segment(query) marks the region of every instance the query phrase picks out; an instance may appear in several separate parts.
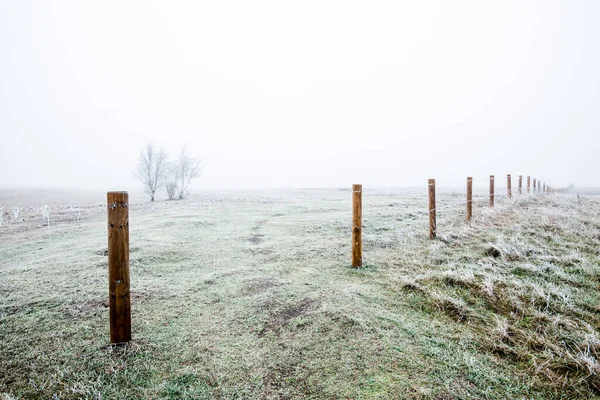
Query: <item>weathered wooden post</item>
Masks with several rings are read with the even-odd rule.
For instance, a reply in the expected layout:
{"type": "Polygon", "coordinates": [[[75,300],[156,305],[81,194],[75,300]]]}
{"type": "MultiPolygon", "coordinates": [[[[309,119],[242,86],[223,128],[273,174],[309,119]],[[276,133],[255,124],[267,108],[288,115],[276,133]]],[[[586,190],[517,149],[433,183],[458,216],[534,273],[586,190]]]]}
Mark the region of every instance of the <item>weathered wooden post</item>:
{"type": "Polygon", "coordinates": [[[521,195],[522,193],[522,175],[519,175],[518,178],[518,194],[521,195]]]}
{"type": "Polygon", "coordinates": [[[543,186],[542,192],[545,193],[546,191],[546,184],[544,181],[543,186]]]}
{"type": "Polygon", "coordinates": [[[507,176],[507,195],[509,199],[512,198],[511,181],[511,176],[509,173],[507,176]]]}
{"type": "Polygon", "coordinates": [[[467,196],[466,203],[466,221],[469,223],[472,217],[472,177],[467,177],[467,187],[466,198],[467,196]]]}
{"type": "Polygon", "coordinates": [[[129,256],[129,233],[128,192],[107,192],[108,222],[108,262],[109,296],[110,340],[112,344],[122,344],[131,341],[131,314],[130,291],[129,256]]]}
{"type": "Polygon", "coordinates": [[[537,185],[537,180],[535,177],[533,180],[533,192],[536,193],[537,185]]]}
{"type": "Polygon", "coordinates": [[[362,266],[362,185],[358,184],[353,184],[353,218],[352,241],[352,265],[354,268],[358,268],[362,266]]]}
{"type": "Polygon", "coordinates": [[[490,207],[493,207],[494,205],[494,175],[490,175],[490,197],[490,207]]]}
{"type": "Polygon", "coordinates": [[[527,176],[527,193],[529,194],[531,191],[531,177],[529,176],[527,176]]]}
{"type": "Polygon", "coordinates": [[[428,179],[429,207],[429,235],[430,239],[436,239],[436,213],[435,190],[435,179],[428,179]]]}

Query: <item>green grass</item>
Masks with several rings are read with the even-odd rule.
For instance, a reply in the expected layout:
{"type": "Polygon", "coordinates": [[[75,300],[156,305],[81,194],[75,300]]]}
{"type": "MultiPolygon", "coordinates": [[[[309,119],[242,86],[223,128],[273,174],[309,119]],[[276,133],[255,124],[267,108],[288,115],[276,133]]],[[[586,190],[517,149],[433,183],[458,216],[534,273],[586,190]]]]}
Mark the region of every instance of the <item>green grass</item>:
{"type": "Polygon", "coordinates": [[[33,216],[20,224],[6,219],[0,229],[0,392],[6,398],[120,398],[159,399],[402,398],[413,399],[593,398],[599,394],[600,258],[600,200],[595,197],[524,197],[514,201],[498,201],[494,210],[477,201],[471,225],[464,224],[463,208],[454,196],[437,195],[449,205],[438,214],[438,240],[427,240],[426,198],[392,193],[364,192],[364,269],[350,269],[351,196],[345,191],[298,191],[269,194],[255,193],[244,198],[194,197],[181,203],[133,204],[130,212],[133,343],[124,347],[108,347],[108,325],[105,208],[87,208],[81,221],[65,221],[52,226],[52,234],[33,216]],[[485,254],[492,245],[502,253],[496,259],[485,254]]]}

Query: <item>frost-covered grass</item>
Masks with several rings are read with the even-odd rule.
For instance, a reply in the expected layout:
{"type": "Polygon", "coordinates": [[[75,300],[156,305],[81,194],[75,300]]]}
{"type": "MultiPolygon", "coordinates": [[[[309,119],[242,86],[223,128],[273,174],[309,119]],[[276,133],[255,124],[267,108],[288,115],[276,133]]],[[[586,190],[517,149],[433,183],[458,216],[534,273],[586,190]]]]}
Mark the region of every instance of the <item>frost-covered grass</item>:
{"type": "Polygon", "coordinates": [[[600,199],[592,196],[530,196],[511,201],[499,198],[494,209],[486,208],[486,198],[476,198],[473,223],[466,225],[460,196],[438,193],[439,201],[438,240],[427,240],[427,200],[419,191],[364,191],[364,269],[350,269],[351,192],[345,190],[222,193],[191,197],[184,201],[133,205],[130,210],[133,323],[133,344],[118,349],[107,346],[108,330],[105,208],[86,209],[83,220],[62,223],[49,237],[44,226],[28,222],[0,227],[0,393],[9,398],[118,398],[556,398],[590,398],[598,395],[600,366],[600,313],[598,287],[600,280],[600,199]]]}

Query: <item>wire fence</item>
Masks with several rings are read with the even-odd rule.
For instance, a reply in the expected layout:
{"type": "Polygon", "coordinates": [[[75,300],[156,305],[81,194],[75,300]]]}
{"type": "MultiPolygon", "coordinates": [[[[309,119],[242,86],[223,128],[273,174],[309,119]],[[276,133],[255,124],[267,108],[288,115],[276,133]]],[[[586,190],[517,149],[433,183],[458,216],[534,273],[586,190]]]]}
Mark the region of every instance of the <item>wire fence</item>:
{"type": "MultiPolygon", "coordinates": [[[[536,187],[512,188],[512,197],[508,192],[508,186],[500,183],[508,180],[497,177],[474,177],[470,179],[473,186],[472,198],[468,200],[466,190],[467,180],[435,182],[437,196],[435,207],[431,209],[427,208],[428,190],[431,184],[426,184],[401,187],[386,187],[366,188],[362,193],[365,219],[361,227],[367,231],[382,229],[410,235],[405,226],[414,227],[422,226],[426,230],[427,219],[432,212],[441,220],[435,222],[435,231],[449,218],[463,218],[468,204],[485,207],[490,197],[490,181],[494,184],[493,198],[496,203],[525,196],[546,193],[537,188],[543,184],[536,180],[536,187]],[[379,213],[390,221],[385,223],[385,218],[377,218],[378,227],[371,224],[373,212],[379,213]]],[[[241,203],[246,207],[264,210],[269,207],[277,208],[281,204],[299,208],[295,214],[287,215],[284,209],[270,217],[270,221],[277,224],[308,226],[312,224],[329,224],[350,234],[352,230],[352,216],[347,207],[352,195],[352,187],[333,189],[296,189],[273,193],[257,191],[235,196],[233,192],[226,196],[215,194],[194,196],[186,200],[157,202],[140,202],[129,204],[133,212],[161,212],[167,210],[185,209],[192,207],[209,215],[217,214],[237,208],[241,203]]],[[[106,204],[89,204],[87,205],[73,205],[12,208],[0,205],[0,228],[4,225],[34,222],[38,225],[51,225],[70,224],[90,219],[106,213],[106,204]]],[[[252,228],[252,223],[242,223],[235,224],[239,228],[252,228]]]]}

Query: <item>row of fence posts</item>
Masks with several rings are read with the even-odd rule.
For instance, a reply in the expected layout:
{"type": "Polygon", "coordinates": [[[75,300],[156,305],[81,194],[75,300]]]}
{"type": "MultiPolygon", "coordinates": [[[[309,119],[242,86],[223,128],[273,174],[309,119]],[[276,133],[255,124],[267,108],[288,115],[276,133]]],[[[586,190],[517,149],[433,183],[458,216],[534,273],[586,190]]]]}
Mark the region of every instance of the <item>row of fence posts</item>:
{"type": "MultiPolygon", "coordinates": [[[[352,241],[352,266],[359,269],[362,265],[362,185],[356,183],[353,187],[353,218],[352,241]]],[[[428,186],[429,210],[429,239],[435,239],[437,230],[436,217],[436,190],[435,179],[428,179],[428,186]]],[[[472,205],[473,187],[473,177],[467,177],[466,198],[466,221],[470,223],[473,213],[472,205]]],[[[548,185],[534,178],[533,181],[533,192],[555,193],[555,189],[548,185]]],[[[489,181],[489,206],[494,208],[495,196],[495,176],[490,174],[489,181]]],[[[507,176],[507,198],[512,199],[512,179],[510,173],[507,176]]],[[[523,175],[518,175],[518,193],[520,196],[523,192],[523,175]]],[[[527,193],[532,193],[531,176],[527,176],[527,193]]]]}
{"type": "MultiPolygon", "coordinates": [[[[109,312],[110,326],[110,340],[112,344],[122,344],[131,341],[131,313],[130,290],[129,261],[129,218],[128,193],[121,191],[107,193],[108,245],[109,312]]],[[[352,266],[358,268],[362,266],[362,185],[354,184],[353,191],[352,266]]],[[[435,179],[429,179],[428,183],[429,205],[429,237],[433,240],[436,236],[436,220],[435,179]]],[[[466,194],[466,221],[470,223],[472,216],[472,190],[473,178],[468,176],[466,194]]],[[[555,191],[552,187],[533,178],[533,191],[551,193],[555,191]]],[[[489,200],[490,207],[494,207],[494,176],[491,174],[489,184],[490,191],[489,200]]],[[[512,198],[511,175],[507,175],[507,197],[512,198]]],[[[522,176],[519,176],[518,185],[518,193],[522,195],[522,176]]],[[[527,176],[527,193],[531,192],[531,177],[527,176]]]]}
{"type": "MultiPolygon", "coordinates": [[[[435,180],[430,178],[428,183],[429,189],[429,235],[430,239],[435,239],[437,227],[436,222],[435,180]]],[[[467,177],[466,200],[466,221],[470,222],[472,218],[472,189],[473,177],[467,177]]],[[[533,181],[533,191],[535,192],[554,193],[554,189],[545,183],[538,181],[534,178],[533,181]]],[[[489,206],[494,208],[495,196],[495,176],[490,174],[489,181],[489,206]]],[[[509,173],[507,176],[507,196],[510,200],[512,197],[512,178],[509,173]]],[[[518,193],[520,196],[523,192],[523,182],[522,175],[518,175],[518,193]]],[[[531,177],[527,175],[527,193],[531,193],[531,177]]]]}

